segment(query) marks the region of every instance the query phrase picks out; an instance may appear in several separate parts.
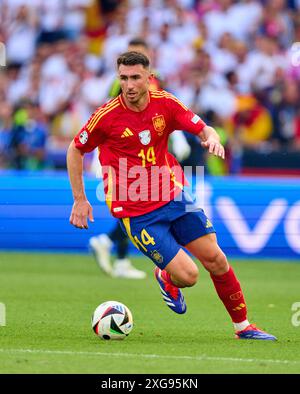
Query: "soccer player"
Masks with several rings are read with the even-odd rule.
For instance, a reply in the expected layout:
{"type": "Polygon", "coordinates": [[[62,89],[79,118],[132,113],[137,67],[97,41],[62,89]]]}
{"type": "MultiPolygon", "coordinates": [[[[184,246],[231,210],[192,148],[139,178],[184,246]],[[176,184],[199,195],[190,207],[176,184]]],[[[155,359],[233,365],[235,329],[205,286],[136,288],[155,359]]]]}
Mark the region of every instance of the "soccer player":
{"type": "MultiPolygon", "coordinates": [[[[89,243],[99,267],[107,274],[113,277],[120,277],[130,279],[143,279],[147,276],[145,272],[134,267],[128,256],[129,248],[129,238],[123,231],[117,220],[115,225],[109,234],[104,233],[90,238],[89,243]],[[116,249],[116,258],[113,265],[111,261],[111,248],[115,245],[116,249]]],[[[186,157],[190,152],[190,147],[181,131],[177,130],[172,136],[173,138],[172,143],[174,152],[176,150],[177,157],[186,157]]],[[[128,51],[133,51],[141,53],[150,58],[151,56],[150,49],[146,41],[138,37],[130,40],[128,46],[128,51]]],[[[151,70],[149,90],[153,91],[162,89],[162,82],[155,71],[151,70]]],[[[116,98],[121,92],[120,78],[116,78],[111,87],[109,94],[110,98],[116,98]]],[[[93,161],[96,172],[100,167],[97,155],[95,155],[93,161]]]]}
{"type": "MultiPolygon", "coordinates": [[[[127,257],[129,248],[129,238],[123,231],[117,220],[113,230],[108,234],[103,233],[90,239],[89,243],[97,262],[100,268],[107,274],[114,277],[121,277],[129,279],[143,279],[147,276],[145,272],[135,268],[127,257]],[[113,265],[111,263],[111,249],[115,243],[117,257],[113,265]]],[[[143,40],[139,38],[130,40],[128,47],[128,51],[134,51],[142,53],[149,58],[150,53],[147,43],[143,40]]],[[[120,79],[116,78],[111,87],[109,94],[111,98],[117,97],[121,92],[120,79]]],[[[160,82],[156,75],[152,72],[149,90],[156,90],[160,89],[160,82]]]]}
{"type": "Polygon", "coordinates": [[[244,339],[277,340],[274,336],[259,329],[248,321],[246,304],[240,284],[217,242],[215,230],[202,209],[197,208],[185,192],[183,186],[184,179],[181,168],[174,157],[167,150],[168,138],[174,129],[183,129],[200,137],[202,147],[207,149],[209,153],[224,159],[224,149],[215,130],[206,124],[173,96],[164,91],[149,91],[150,76],[149,59],[141,53],[127,52],[118,58],[117,63],[122,92],[119,96],[101,107],[94,113],[69,146],[67,157],[68,171],[74,199],[70,220],[71,224],[80,229],[88,228],[88,219],[93,221],[92,208],[85,195],[83,179],[83,155],[99,146],[100,151],[99,158],[105,173],[105,190],[107,202],[113,216],[119,218],[121,226],[136,247],[156,264],[155,273],[164,300],[168,307],[175,312],[181,314],[186,312],[186,305],[181,288],[190,287],[197,283],[198,273],[197,265],[185,251],[183,247],[199,260],[210,275],[218,295],[232,319],[236,337],[244,339]]]}

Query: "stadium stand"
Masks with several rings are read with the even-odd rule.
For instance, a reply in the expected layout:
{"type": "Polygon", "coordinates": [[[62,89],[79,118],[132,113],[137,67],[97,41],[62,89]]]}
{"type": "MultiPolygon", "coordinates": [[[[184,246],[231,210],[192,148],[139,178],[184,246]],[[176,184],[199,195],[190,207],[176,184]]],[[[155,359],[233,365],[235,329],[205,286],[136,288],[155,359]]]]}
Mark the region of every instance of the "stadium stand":
{"type": "MultiPolygon", "coordinates": [[[[6,47],[6,67],[0,67],[0,167],[24,169],[65,168],[65,151],[71,139],[94,110],[106,100],[115,72],[115,59],[127,46],[129,39],[140,36],[149,42],[153,51],[154,67],[165,81],[165,87],[205,119],[213,120],[225,139],[228,152],[226,166],[221,167],[216,163],[210,163],[207,167],[210,174],[257,173],[300,174],[300,152],[299,72],[300,2],[296,0],[235,1],[231,0],[204,1],[182,0],[107,1],[91,0],[73,0],[44,2],[40,0],[1,0],[0,5],[0,40],[6,47]]],[[[188,164],[195,164],[193,148],[188,164]]]]}

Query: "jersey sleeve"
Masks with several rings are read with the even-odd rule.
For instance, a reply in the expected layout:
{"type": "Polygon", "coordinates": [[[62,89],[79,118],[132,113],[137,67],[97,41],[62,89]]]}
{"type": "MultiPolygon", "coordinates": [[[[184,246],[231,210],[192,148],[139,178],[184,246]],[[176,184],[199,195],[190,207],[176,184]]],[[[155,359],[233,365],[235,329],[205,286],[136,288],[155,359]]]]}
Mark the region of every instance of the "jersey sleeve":
{"type": "Polygon", "coordinates": [[[86,124],[82,128],[75,137],[74,140],[76,148],[82,153],[87,153],[93,151],[97,147],[103,143],[105,139],[105,133],[103,129],[103,123],[99,118],[99,110],[97,110],[90,118],[86,124]]]}
{"type": "Polygon", "coordinates": [[[169,101],[169,107],[171,111],[171,117],[173,120],[173,130],[183,130],[196,135],[199,135],[203,129],[207,125],[198,115],[194,113],[190,110],[174,96],[170,95],[168,99],[169,101]]]}

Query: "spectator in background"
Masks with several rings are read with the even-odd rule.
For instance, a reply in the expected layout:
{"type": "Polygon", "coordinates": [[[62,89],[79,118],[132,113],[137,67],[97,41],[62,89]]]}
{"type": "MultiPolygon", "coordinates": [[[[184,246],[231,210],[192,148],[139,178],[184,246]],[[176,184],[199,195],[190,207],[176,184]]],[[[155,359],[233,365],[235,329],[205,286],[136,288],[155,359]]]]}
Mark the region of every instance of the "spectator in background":
{"type": "MultiPolygon", "coordinates": [[[[47,145],[56,167],[64,167],[63,157],[68,140],[77,129],[76,125],[84,123],[97,106],[105,100],[103,90],[107,90],[113,76],[109,67],[120,52],[125,51],[128,41],[134,36],[145,37],[158,61],[153,66],[164,79],[164,89],[173,93],[188,106],[201,115],[212,110],[224,125],[225,118],[232,118],[236,110],[236,97],[240,95],[254,96],[272,113],[273,127],[270,149],[294,149],[297,141],[298,113],[291,97],[282,98],[284,86],[289,84],[288,79],[300,81],[300,66],[291,61],[292,43],[300,41],[300,27],[299,1],[275,0],[260,1],[256,0],[207,0],[203,1],[183,0],[130,0],[126,1],[104,0],[54,0],[47,3],[41,0],[2,0],[0,8],[0,41],[6,44],[8,58],[7,67],[0,77],[0,102],[5,101],[11,107],[18,107],[24,99],[39,103],[50,133],[47,145]],[[99,83],[104,89],[98,89],[99,83]]],[[[238,146],[241,152],[244,144],[236,133],[230,140],[230,146],[238,146]]],[[[258,145],[265,146],[265,140],[254,145],[246,142],[247,149],[257,149],[258,145]]],[[[289,87],[287,96],[297,95],[289,87]]]]}
{"type": "Polygon", "coordinates": [[[48,135],[48,130],[44,115],[42,113],[38,103],[33,102],[29,102],[27,109],[28,118],[25,126],[26,134],[25,141],[27,153],[26,169],[33,170],[41,170],[47,168],[47,162],[46,143],[48,135]]]}
{"type": "Polygon", "coordinates": [[[16,9],[16,13],[13,18],[11,22],[7,25],[6,34],[6,38],[7,58],[9,62],[23,64],[30,61],[34,55],[36,38],[37,38],[38,29],[36,14],[33,9],[23,5],[16,9]]]}
{"type": "MultiPolygon", "coordinates": [[[[236,86],[236,90],[241,94],[250,94],[252,89],[252,76],[250,71],[249,73],[249,63],[248,65],[249,57],[249,49],[246,43],[237,39],[234,44],[232,49],[237,61],[234,71],[236,75],[237,80],[236,86]]],[[[228,78],[231,75],[228,75],[227,78],[230,81],[228,78]]]]}
{"type": "Polygon", "coordinates": [[[20,169],[35,170],[39,169],[40,170],[45,168],[47,164],[46,149],[46,143],[48,131],[43,115],[37,103],[29,102],[25,102],[22,107],[16,110],[13,117],[13,122],[11,130],[11,136],[8,149],[9,151],[10,165],[15,168],[20,169]]]}
{"type": "Polygon", "coordinates": [[[8,167],[9,161],[9,157],[8,150],[10,143],[11,136],[12,118],[12,107],[6,102],[2,101],[0,104],[0,168],[4,168],[8,167]]]}
{"type": "Polygon", "coordinates": [[[218,73],[223,74],[232,70],[236,68],[237,62],[236,58],[233,52],[233,47],[235,43],[233,36],[230,33],[226,32],[221,35],[217,47],[212,47],[212,49],[208,51],[210,53],[213,70],[218,73]]]}
{"type": "Polygon", "coordinates": [[[217,43],[222,35],[227,32],[232,34],[236,39],[240,39],[245,41],[248,40],[258,24],[260,19],[262,10],[260,4],[256,1],[249,0],[241,2],[236,2],[232,0],[216,0],[213,7],[208,8],[204,15],[204,21],[209,32],[210,41],[217,43]]]}
{"type": "MultiPolygon", "coordinates": [[[[206,123],[211,125],[215,129],[218,134],[220,138],[220,142],[225,148],[226,158],[228,151],[228,145],[227,147],[228,140],[228,136],[227,131],[224,125],[222,118],[218,116],[214,111],[208,111],[204,117],[206,123]]],[[[205,159],[207,171],[210,175],[219,176],[228,174],[228,159],[222,160],[218,157],[210,155],[207,155],[207,152],[205,152],[206,159],[205,159]]]]}
{"type": "Polygon", "coordinates": [[[229,121],[227,126],[231,137],[236,138],[241,142],[243,146],[250,148],[256,148],[263,142],[267,141],[271,135],[272,129],[272,120],[268,111],[252,96],[239,96],[237,99],[237,108],[235,113],[229,121]]]}
{"type": "Polygon", "coordinates": [[[255,50],[248,55],[247,63],[247,67],[250,78],[251,88],[252,92],[268,89],[275,83],[275,75],[278,68],[286,69],[288,62],[286,56],[281,51],[277,38],[261,35],[257,35],[255,39],[255,50]]]}
{"type": "Polygon", "coordinates": [[[282,97],[277,106],[275,106],[273,114],[273,121],[274,127],[272,135],[272,142],[275,149],[287,148],[291,150],[298,149],[300,148],[300,92],[300,88],[299,83],[290,79],[286,79],[283,86],[282,97]]]}
{"type": "Polygon", "coordinates": [[[286,6],[287,0],[267,0],[263,12],[263,16],[262,21],[260,26],[260,30],[265,36],[270,37],[275,39],[279,42],[282,47],[288,47],[292,41],[293,33],[293,25],[291,17],[289,12],[286,6]]]}

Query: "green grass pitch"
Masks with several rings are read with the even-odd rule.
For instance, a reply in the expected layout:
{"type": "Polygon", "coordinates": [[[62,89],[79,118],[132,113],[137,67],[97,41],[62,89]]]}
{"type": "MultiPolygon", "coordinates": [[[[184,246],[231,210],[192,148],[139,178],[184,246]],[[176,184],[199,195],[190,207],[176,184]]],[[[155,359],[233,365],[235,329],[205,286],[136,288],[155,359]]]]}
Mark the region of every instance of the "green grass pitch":
{"type": "Polygon", "coordinates": [[[232,264],[242,284],[248,306],[250,320],[278,337],[278,342],[234,340],[231,322],[214,289],[208,274],[201,266],[199,281],[195,287],[184,290],[188,308],[186,315],[175,315],[164,303],[153,275],[153,264],[143,257],[133,258],[135,265],[148,272],[147,280],[113,279],[105,276],[98,268],[92,256],[71,254],[0,253],[0,302],[6,306],[6,326],[0,326],[0,373],[95,373],[100,374],[123,373],[169,373],[173,374],[230,373],[300,373],[300,327],[292,325],[292,304],[300,301],[300,263],[249,260],[240,261],[234,260],[232,264]],[[124,341],[105,341],[97,338],[91,328],[91,316],[97,305],[108,300],[117,300],[126,304],[133,312],[134,328],[124,341]]]}

